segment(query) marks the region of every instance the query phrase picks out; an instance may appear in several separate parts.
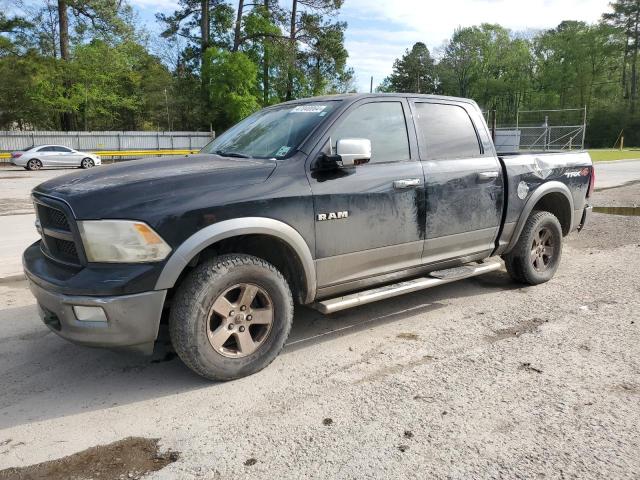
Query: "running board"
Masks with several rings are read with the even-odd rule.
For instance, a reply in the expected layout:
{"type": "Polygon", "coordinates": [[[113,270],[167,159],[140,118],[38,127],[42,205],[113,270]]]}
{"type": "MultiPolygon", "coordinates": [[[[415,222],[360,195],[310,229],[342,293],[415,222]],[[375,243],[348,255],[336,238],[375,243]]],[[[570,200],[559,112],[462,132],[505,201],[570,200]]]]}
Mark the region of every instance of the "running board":
{"type": "Polygon", "coordinates": [[[488,262],[432,272],[431,276],[423,277],[377,288],[363,291],[340,297],[315,302],[311,307],[325,314],[329,314],[343,310],[408,293],[441,285],[463,279],[472,277],[500,269],[503,264],[499,261],[488,261],[488,262]]]}

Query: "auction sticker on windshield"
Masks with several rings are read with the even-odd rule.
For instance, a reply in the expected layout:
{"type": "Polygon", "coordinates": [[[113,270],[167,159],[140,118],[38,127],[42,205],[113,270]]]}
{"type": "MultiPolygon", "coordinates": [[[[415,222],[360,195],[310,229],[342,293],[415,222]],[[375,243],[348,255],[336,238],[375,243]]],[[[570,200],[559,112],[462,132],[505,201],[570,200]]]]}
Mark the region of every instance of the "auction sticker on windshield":
{"type": "Polygon", "coordinates": [[[276,152],[275,156],[277,157],[281,157],[284,156],[288,153],[291,148],[292,147],[287,146],[283,146],[276,152]]]}
{"type": "Polygon", "coordinates": [[[298,106],[291,110],[291,113],[318,113],[323,111],[326,107],[326,105],[300,105],[302,106],[298,106]]]}

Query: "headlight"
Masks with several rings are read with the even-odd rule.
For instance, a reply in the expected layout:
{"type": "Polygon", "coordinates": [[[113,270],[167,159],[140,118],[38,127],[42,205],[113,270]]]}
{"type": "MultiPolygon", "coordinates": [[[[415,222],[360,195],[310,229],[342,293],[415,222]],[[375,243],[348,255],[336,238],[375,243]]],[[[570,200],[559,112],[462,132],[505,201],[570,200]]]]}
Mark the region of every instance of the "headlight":
{"type": "Polygon", "coordinates": [[[124,220],[99,220],[97,221],[79,221],[78,226],[82,239],[88,262],[124,263],[130,263],[153,262],[165,259],[172,249],[153,229],[143,222],[124,220]]]}

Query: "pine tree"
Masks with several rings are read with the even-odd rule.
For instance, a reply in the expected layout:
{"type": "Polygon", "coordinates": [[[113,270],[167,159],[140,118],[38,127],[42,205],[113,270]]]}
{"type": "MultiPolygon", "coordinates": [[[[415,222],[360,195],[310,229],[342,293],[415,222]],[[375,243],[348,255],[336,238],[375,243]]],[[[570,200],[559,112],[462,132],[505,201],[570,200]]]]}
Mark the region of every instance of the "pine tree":
{"type": "Polygon", "coordinates": [[[388,78],[384,80],[379,90],[390,92],[413,93],[436,93],[438,84],[435,72],[434,62],[426,45],[422,41],[414,44],[411,50],[406,50],[404,55],[400,58],[395,60],[392,73],[388,78]]]}
{"type": "Polygon", "coordinates": [[[638,95],[638,54],[640,46],[640,0],[617,0],[611,3],[614,12],[604,14],[602,19],[606,22],[621,30],[625,36],[625,42],[623,60],[622,87],[626,97],[629,98],[629,104],[631,112],[635,112],[638,95]],[[627,78],[627,70],[630,64],[630,79],[627,78]]]}

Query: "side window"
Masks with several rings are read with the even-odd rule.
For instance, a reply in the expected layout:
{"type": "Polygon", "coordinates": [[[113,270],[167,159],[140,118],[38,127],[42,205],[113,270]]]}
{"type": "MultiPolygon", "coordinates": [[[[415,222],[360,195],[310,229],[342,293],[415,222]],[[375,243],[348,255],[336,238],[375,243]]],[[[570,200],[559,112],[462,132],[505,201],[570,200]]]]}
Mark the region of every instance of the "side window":
{"type": "Polygon", "coordinates": [[[469,116],[463,108],[455,105],[428,103],[415,103],[416,115],[416,124],[422,158],[431,160],[444,159],[466,158],[480,155],[481,151],[475,129],[469,116]]]}
{"type": "Polygon", "coordinates": [[[410,159],[409,142],[403,106],[400,102],[379,102],[365,104],[348,113],[346,118],[342,121],[332,136],[333,150],[335,152],[337,140],[345,138],[365,138],[371,140],[372,150],[371,162],[401,161],[410,159]]]}
{"type": "Polygon", "coordinates": [[[69,153],[71,152],[71,150],[65,147],[61,147],[60,146],[56,147],[52,147],[58,152],[69,153]]]}
{"type": "Polygon", "coordinates": [[[56,147],[43,147],[38,150],[40,152],[52,152],[56,151],[55,148],[56,147]]]}

